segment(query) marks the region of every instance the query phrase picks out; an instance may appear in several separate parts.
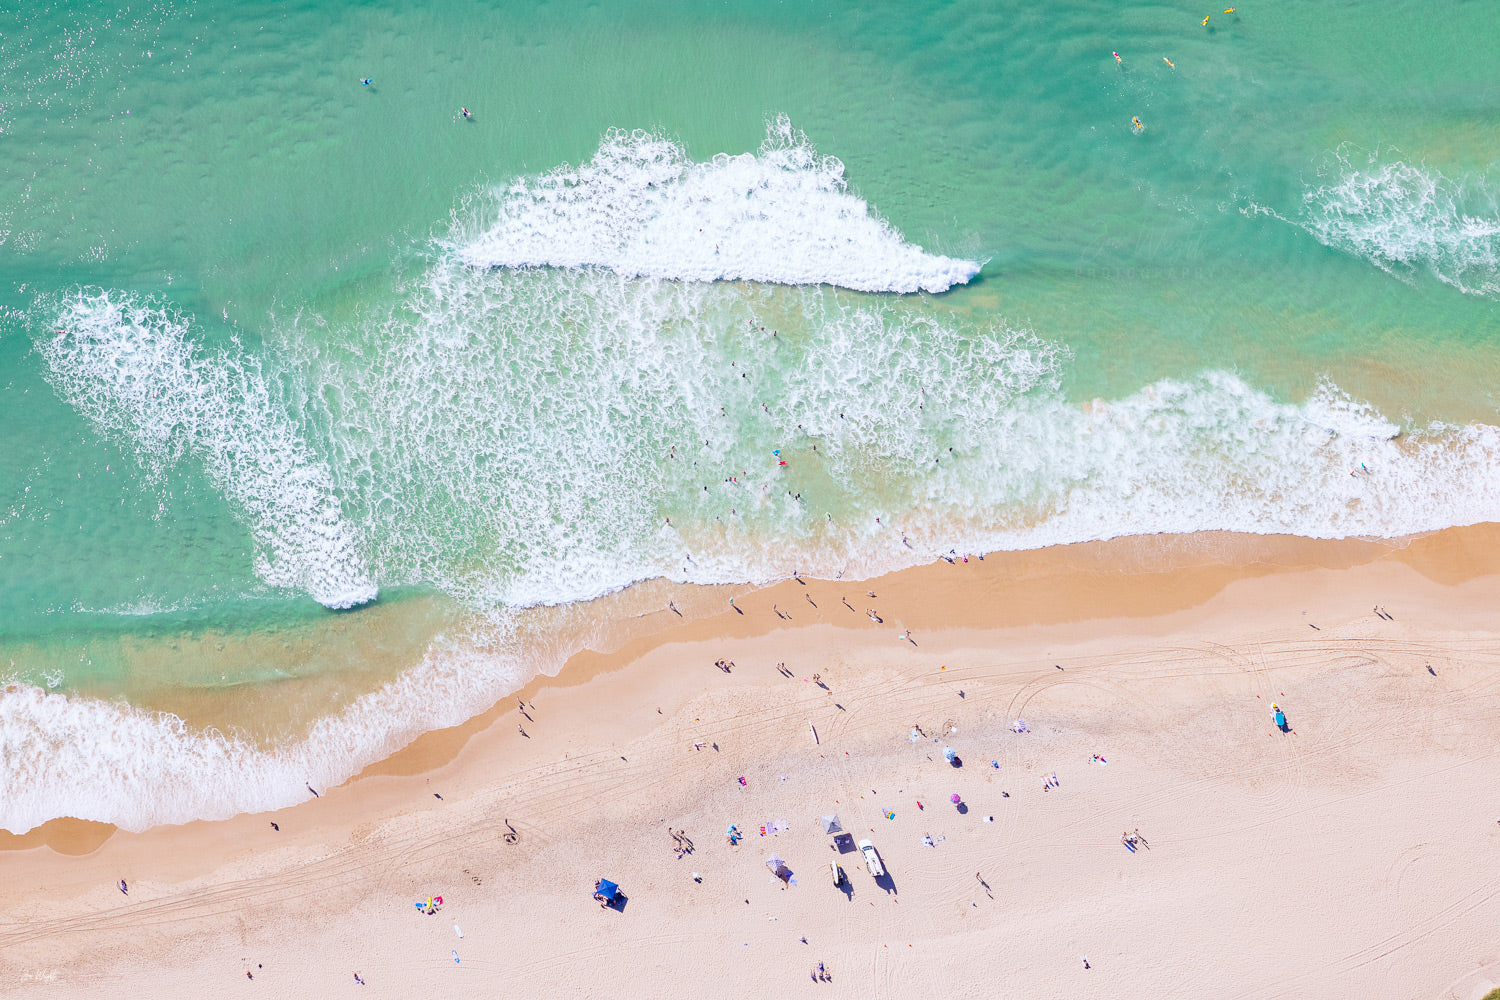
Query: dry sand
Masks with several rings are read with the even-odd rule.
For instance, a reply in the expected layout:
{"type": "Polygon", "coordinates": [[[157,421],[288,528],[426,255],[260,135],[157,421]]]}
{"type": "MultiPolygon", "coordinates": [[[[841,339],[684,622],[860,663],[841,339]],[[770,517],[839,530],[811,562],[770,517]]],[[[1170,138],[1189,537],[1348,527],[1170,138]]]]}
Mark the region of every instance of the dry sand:
{"type": "Polygon", "coordinates": [[[557,679],[540,679],[515,696],[463,727],[432,734],[347,784],[291,810],[134,834],[66,820],[0,843],[0,996],[372,996],[686,997],[758,995],[1029,997],[1477,997],[1500,979],[1500,529],[1482,525],[1394,545],[1212,535],[1126,540],[928,566],[861,583],[792,580],[736,600],[743,611],[685,620],[662,610],[653,633],[632,624],[621,650],[576,655],[557,679]],[[877,884],[853,855],[837,856],[816,820],[830,811],[877,846],[891,877],[877,884]],[[621,911],[602,911],[589,897],[599,875],[617,880],[629,898],[621,911]],[[763,864],[773,852],[787,860],[797,882],[785,889],[763,864]],[[1271,726],[1270,703],[1285,707],[1293,733],[1271,726]],[[842,861],[850,892],[831,884],[829,861],[842,861]],[[432,893],[445,898],[433,917],[412,906],[432,893]],[[694,849],[679,859],[672,831],[685,831],[694,849]],[[737,848],[722,835],[731,822],[748,834],[737,848]],[[1139,830],[1146,843],[1129,852],[1120,832],[1139,830]],[[760,825],[778,819],[790,829],[762,837],[760,825]],[[832,981],[809,977],[820,960],[832,981]]]}

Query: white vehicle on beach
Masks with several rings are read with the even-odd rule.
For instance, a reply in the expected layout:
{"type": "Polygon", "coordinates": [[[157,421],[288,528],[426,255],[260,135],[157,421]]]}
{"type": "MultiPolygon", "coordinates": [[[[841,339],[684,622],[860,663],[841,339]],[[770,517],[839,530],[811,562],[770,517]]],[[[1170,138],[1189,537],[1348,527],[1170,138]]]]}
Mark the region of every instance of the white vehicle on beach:
{"type": "Polygon", "coordinates": [[[871,840],[865,839],[858,842],[858,846],[863,854],[866,866],[872,877],[881,878],[885,873],[879,856],[871,840]]]}

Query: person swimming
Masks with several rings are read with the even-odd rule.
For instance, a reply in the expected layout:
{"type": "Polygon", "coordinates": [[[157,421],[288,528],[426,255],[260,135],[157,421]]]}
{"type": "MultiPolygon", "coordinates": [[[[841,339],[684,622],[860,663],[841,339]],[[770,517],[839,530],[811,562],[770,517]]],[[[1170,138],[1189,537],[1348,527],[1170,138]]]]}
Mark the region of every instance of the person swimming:
{"type": "Polygon", "coordinates": [[[367,77],[362,79],[361,83],[365,86],[369,86],[373,84],[372,78],[367,77]]]}

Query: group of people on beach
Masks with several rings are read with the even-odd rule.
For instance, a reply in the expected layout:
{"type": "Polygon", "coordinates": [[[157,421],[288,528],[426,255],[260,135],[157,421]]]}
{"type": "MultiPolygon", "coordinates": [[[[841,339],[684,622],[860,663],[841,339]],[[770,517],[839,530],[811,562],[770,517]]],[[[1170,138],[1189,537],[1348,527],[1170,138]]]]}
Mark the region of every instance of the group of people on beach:
{"type": "Polygon", "coordinates": [[[685,830],[669,830],[676,844],[674,848],[674,852],[679,859],[692,853],[694,848],[691,839],[687,838],[685,834],[685,830]]]}

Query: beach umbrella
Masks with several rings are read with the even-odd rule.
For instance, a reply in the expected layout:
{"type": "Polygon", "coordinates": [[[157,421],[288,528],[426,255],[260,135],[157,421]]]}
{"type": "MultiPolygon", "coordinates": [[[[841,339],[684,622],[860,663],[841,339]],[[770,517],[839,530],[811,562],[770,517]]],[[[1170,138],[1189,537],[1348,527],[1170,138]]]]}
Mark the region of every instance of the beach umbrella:
{"type": "Polygon", "coordinates": [[[950,798],[950,801],[955,804],[959,804],[961,801],[961,796],[957,793],[953,793],[950,798]]]}
{"type": "Polygon", "coordinates": [[[821,817],[820,821],[826,834],[835,834],[843,831],[839,818],[836,814],[831,814],[826,816],[821,817]]]}
{"type": "Polygon", "coordinates": [[[956,756],[956,752],[950,747],[945,747],[943,753],[945,760],[951,764],[956,756]]]}

